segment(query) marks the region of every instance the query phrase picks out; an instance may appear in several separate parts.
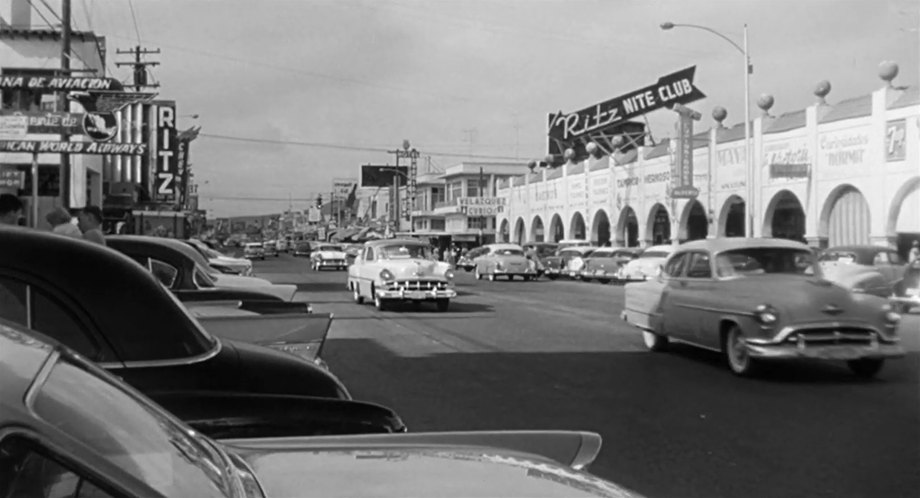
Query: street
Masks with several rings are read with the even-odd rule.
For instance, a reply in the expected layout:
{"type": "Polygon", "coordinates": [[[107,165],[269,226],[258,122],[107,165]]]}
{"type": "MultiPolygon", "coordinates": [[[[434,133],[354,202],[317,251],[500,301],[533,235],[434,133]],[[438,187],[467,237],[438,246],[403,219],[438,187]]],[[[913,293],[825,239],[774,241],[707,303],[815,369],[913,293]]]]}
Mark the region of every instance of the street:
{"type": "Polygon", "coordinates": [[[457,296],[447,313],[436,313],[433,304],[380,312],[370,305],[354,305],[342,271],[311,272],[307,259],[284,255],[255,263],[255,274],[276,283],[295,283],[317,312],[330,312],[336,315],[323,357],[356,397],[395,408],[412,431],[511,429],[561,429],[593,431],[603,435],[604,445],[590,471],[653,497],[915,496],[920,486],[920,316],[916,311],[902,322],[901,333],[908,357],[888,362],[877,380],[865,382],[853,376],[843,363],[776,364],[755,380],[734,377],[716,354],[679,346],[667,353],[647,353],[637,329],[619,320],[623,302],[623,287],[570,281],[475,281],[470,273],[458,272],[457,296]]]}

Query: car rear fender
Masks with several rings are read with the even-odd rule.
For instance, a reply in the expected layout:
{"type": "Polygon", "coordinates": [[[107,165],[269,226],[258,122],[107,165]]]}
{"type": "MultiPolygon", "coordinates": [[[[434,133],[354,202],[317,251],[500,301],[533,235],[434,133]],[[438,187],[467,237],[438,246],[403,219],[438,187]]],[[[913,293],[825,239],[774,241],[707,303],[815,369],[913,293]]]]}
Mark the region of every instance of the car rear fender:
{"type": "Polygon", "coordinates": [[[585,469],[596,459],[602,444],[602,438],[598,433],[579,431],[474,431],[470,432],[438,432],[383,435],[343,436],[238,440],[229,440],[224,443],[246,450],[269,450],[273,451],[323,449],[330,450],[359,447],[420,447],[433,446],[438,447],[493,448],[537,455],[570,467],[581,470],[585,469]]]}
{"type": "Polygon", "coordinates": [[[205,329],[218,337],[271,347],[275,349],[286,350],[290,347],[298,346],[298,355],[313,359],[319,358],[334,317],[331,313],[288,313],[282,314],[243,316],[214,316],[198,317],[198,320],[205,329]]]}

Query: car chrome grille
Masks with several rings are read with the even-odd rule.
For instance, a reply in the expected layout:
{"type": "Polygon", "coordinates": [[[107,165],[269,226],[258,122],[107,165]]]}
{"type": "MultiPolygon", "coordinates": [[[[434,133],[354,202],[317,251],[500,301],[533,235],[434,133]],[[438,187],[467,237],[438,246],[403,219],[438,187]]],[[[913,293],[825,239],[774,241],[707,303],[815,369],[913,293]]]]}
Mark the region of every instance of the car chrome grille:
{"type": "Polygon", "coordinates": [[[793,333],[788,336],[787,341],[816,346],[831,345],[869,345],[878,339],[874,331],[866,329],[854,327],[842,327],[840,328],[828,328],[801,330],[793,333]]]}
{"type": "Polygon", "coordinates": [[[443,290],[447,289],[447,282],[436,280],[428,280],[421,279],[417,280],[399,280],[395,282],[391,282],[387,283],[387,290],[393,290],[417,291],[424,290],[443,290]]]}

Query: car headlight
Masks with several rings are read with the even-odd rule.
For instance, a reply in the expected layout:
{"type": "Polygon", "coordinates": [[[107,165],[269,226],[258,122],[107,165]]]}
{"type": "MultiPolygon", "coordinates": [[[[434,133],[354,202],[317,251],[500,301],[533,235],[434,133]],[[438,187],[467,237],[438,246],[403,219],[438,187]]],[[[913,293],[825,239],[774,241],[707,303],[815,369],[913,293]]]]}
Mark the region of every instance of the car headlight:
{"type": "Polygon", "coordinates": [[[384,269],[380,272],[379,277],[384,281],[391,281],[395,280],[395,277],[392,272],[387,269],[384,269]]]}
{"type": "Polygon", "coordinates": [[[893,309],[890,305],[886,304],[881,308],[884,314],[884,318],[887,323],[891,324],[895,324],[899,323],[901,319],[901,315],[893,310],[893,309]]]}
{"type": "Polygon", "coordinates": [[[757,321],[765,325],[772,325],[778,320],[778,314],[777,310],[768,304],[763,305],[759,305],[755,310],[754,316],[757,321]]]}
{"type": "Polygon", "coordinates": [[[449,269],[445,271],[444,276],[446,279],[450,280],[454,279],[455,275],[455,273],[450,269],[449,269]]]}

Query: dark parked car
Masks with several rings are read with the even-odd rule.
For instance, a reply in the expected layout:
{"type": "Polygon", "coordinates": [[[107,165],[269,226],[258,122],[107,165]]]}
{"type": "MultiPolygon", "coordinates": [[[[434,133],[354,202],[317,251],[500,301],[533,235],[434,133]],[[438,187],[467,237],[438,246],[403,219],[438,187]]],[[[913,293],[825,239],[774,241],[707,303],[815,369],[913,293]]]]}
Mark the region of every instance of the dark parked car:
{"type": "Polygon", "coordinates": [[[900,280],[895,283],[893,291],[894,295],[892,299],[901,313],[909,313],[913,307],[920,307],[920,260],[916,260],[906,266],[904,271],[900,280]]]}
{"type": "Polygon", "coordinates": [[[641,249],[637,248],[605,247],[601,247],[591,253],[585,260],[584,266],[581,271],[581,278],[585,281],[597,280],[601,283],[607,283],[616,278],[619,269],[630,261],[638,258],[641,249]]]}
{"type": "MultiPolygon", "coordinates": [[[[133,236],[108,236],[107,241],[108,246],[126,255],[148,269],[182,301],[255,300],[287,301],[281,293],[268,291],[272,283],[253,277],[248,277],[223,274],[209,266],[206,259],[193,248],[178,240],[165,238],[133,236]],[[225,281],[234,283],[238,281],[253,281],[254,286],[222,285],[225,281]]],[[[290,289],[292,298],[294,289],[290,289]]]]}
{"type": "Polygon", "coordinates": [[[447,498],[501,497],[514,498],[545,496],[626,498],[639,496],[611,482],[592,476],[585,471],[601,449],[601,436],[587,432],[563,431],[514,431],[339,435],[305,437],[212,439],[194,430],[132,388],[67,349],[17,328],[0,325],[0,457],[0,496],[5,498],[60,497],[88,498],[125,497],[242,498],[305,496],[391,497],[436,496],[447,498]]]}
{"type": "MultiPolygon", "coordinates": [[[[0,318],[48,335],[101,365],[139,390],[163,401],[165,407],[182,414],[190,396],[206,391],[212,399],[224,395],[238,400],[240,410],[257,410],[262,396],[283,396],[352,399],[346,388],[334,375],[319,366],[285,351],[297,338],[292,336],[288,344],[277,344],[280,350],[240,341],[216,337],[209,333],[179,300],[139,264],[115,250],[80,240],[16,227],[2,227],[0,231],[0,318]]],[[[397,431],[405,428],[393,412],[383,407],[376,407],[376,424],[380,430],[397,431]]],[[[203,410],[214,409],[213,418],[243,413],[217,411],[223,404],[210,402],[197,407],[203,410]]],[[[362,406],[357,416],[364,417],[367,410],[362,406]]],[[[291,412],[299,402],[291,397],[291,412]]],[[[253,334],[258,333],[258,324],[253,324],[253,334]]],[[[305,405],[317,403],[306,399],[305,405]]]]}
{"type": "Polygon", "coordinates": [[[312,247],[311,242],[307,241],[299,241],[294,243],[293,256],[296,257],[309,257],[312,252],[312,247]]]}

